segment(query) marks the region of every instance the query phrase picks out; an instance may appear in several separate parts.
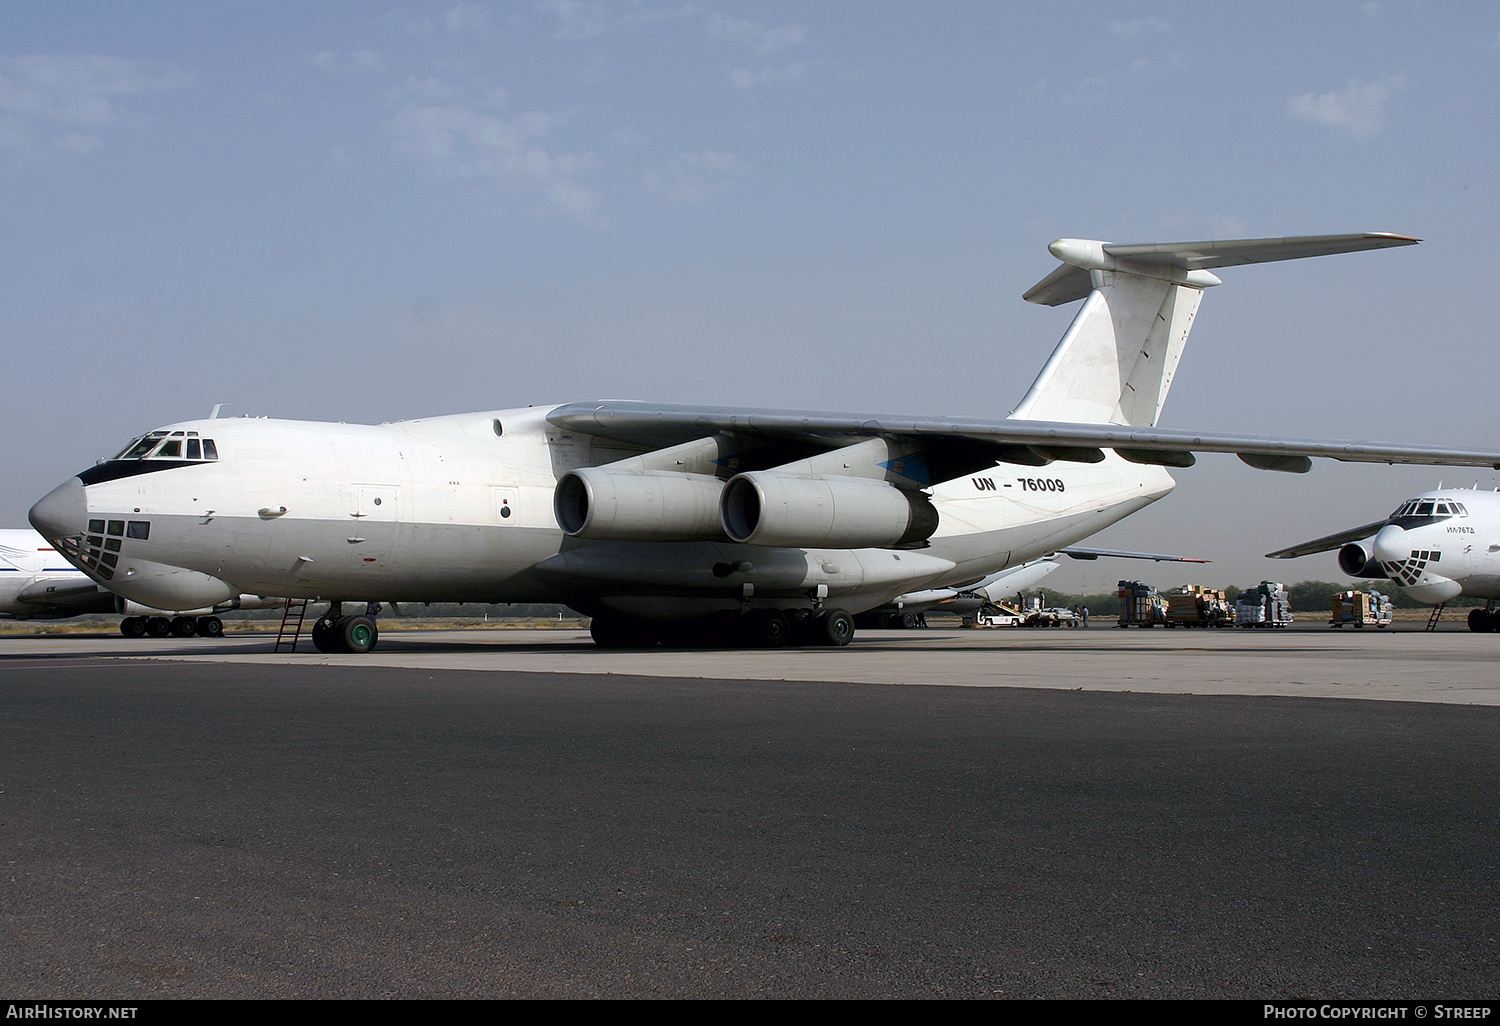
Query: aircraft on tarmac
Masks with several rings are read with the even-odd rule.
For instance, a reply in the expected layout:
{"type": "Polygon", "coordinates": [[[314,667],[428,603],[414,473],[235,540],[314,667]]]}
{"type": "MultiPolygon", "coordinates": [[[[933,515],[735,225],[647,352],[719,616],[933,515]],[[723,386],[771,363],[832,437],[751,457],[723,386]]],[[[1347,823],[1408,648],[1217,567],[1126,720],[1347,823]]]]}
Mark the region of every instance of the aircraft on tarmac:
{"type": "Polygon", "coordinates": [[[127,613],[119,628],[126,637],[206,636],[217,637],[223,633],[222,619],[212,614],[231,608],[261,608],[280,603],[280,599],[267,600],[257,596],[240,596],[238,601],[215,608],[173,611],[143,607],[111,593],[74,566],[65,562],[54,547],[31,529],[0,529],[0,619],[45,620],[64,619],[94,613],[127,613]]]}
{"type": "Polygon", "coordinates": [[[1267,554],[1267,558],[1294,558],[1337,549],[1339,569],[1352,578],[1389,579],[1407,594],[1424,603],[1441,607],[1461,595],[1487,599],[1485,609],[1474,608],[1468,615],[1468,627],[1475,632],[1500,632],[1500,614],[1494,607],[1500,596],[1500,492],[1441,487],[1406,500],[1386,519],[1267,554]]]}
{"type": "Polygon", "coordinates": [[[1366,442],[1292,439],[1160,429],[1156,424],[1204,290],[1220,282],[1207,268],[1411,245],[1418,239],[1391,233],[1141,245],[1063,239],[1048,247],[1061,264],[1023,297],[1046,306],[1086,300],[1020,404],[1006,420],[936,418],[599,401],[431,418],[371,426],[258,419],[194,420],[151,431],[57,487],[32,508],[29,519],[75,566],[132,601],[158,606],[210,605],[247,592],[329,601],[312,634],[320,651],[367,651],[376,641],[375,624],[342,606],[357,601],[560,601],[591,617],[595,643],[611,648],[673,642],[847,645],[854,633],[853,615],[926,590],[965,587],[1079,541],[1168,494],[1175,485],[1166,468],[1192,466],[1195,452],[1230,452],[1255,468],[1305,473],[1316,456],[1346,461],[1500,467],[1500,453],[1366,442]]]}
{"type": "Polygon", "coordinates": [[[1068,546],[1041,558],[998,572],[968,586],[935,588],[899,596],[889,604],[856,616],[856,626],[909,628],[915,625],[919,616],[934,609],[947,613],[972,612],[1029,588],[1059,567],[1058,557],[1064,555],[1081,560],[1096,560],[1102,557],[1141,559],[1178,562],[1207,563],[1207,559],[1152,553],[1068,546]]]}

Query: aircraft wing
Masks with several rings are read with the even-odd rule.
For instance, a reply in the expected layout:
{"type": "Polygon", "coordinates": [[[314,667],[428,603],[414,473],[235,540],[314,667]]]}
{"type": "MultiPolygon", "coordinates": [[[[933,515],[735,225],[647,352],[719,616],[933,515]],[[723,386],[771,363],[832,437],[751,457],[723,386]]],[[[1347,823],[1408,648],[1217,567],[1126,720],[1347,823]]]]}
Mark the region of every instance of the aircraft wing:
{"type": "Polygon", "coordinates": [[[1372,537],[1385,525],[1386,521],[1382,520],[1335,534],[1266,554],[1266,558],[1295,558],[1341,548],[1345,545],[1372,537]]]}
{"type": "Polygon", "coordinates": [[[1132,462],[1177,467],[1192,466],[1195,452],[1231,452],[1254,468],[1300,473],[1310,470],[1312,456],[1352,462],[1500,468],[1500,452],[1365,441],[1337,441],[1199,432],[1123,425],[1016,420],[911,417],[706,406],[661,405],[635,401],[607,400],[558,406],[546,417],[554,426],[645,448],[661,448],[722,433],[828,446],[875,436],[898,438],[921,444],[928,456],[931,485],[1004,462],[1039,467],[1055,461],[1095,463],[1103,461],[1105,448],[1132,462]]]}
{"type": "Polygon", "coordinates": [[[1171,561],[1197,563],[1208,563],[1212,561],[1202,558],[1118,550],[1071,546],[1057,550],[1058,553],[1067,555],[1075,559],[1094,560],[1103,557],[1145,559],[1156,561],[1171,561]]]}

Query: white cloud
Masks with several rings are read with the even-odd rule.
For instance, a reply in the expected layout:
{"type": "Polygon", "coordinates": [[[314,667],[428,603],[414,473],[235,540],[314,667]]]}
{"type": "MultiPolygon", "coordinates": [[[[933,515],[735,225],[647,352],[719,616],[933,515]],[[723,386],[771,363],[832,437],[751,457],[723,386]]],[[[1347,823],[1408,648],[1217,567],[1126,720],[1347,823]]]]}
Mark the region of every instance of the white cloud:
{"type": "Polygon", "coordinates": [[[1107,101],[1111,95],[1110,79],[1106,77],[1093,77],[1083,80],[1072,90],[1062,95],[1063,102],[1081,106],[1088,106],[1107,101]]]}
{"type": "Polygon", "coordinates": [[[595,154],[552,153],[543,142],[574,115],[570,112],[561,114],[533,111],[507,117],[458,105],[438,106],[412,103],[400,110],[382,126],[393,137],[396,153],[423,166],[433,177],[491,184],[503,194],[533,198],[546,207],[585,223],[593,223],[603,200],[599,193],[576,178],[600,165],[595,154]]]}
{"type": "Polygon", "coordinates": [[[1164,33],[1170,29],[1170,24],[1158,17],[1151,16],[1145,18],[1128,20],[1120,19],[1111,20],[1110,26],[1112,34],[1124,36],[1134,36],[1164,33]]]}
{"type": "Polygon", "coordinates": [[[731,82],[740,89],[747,89],[760,84],[801,80],[807,76],[808,62],[795,62],[788,65],[777,67],[771,66],[749,69],[736,69],[730,73],[731,82]]]}
{"type": "Polygon", "coordinates": [[[479,32],[487,29],[489,18],[487,7],[483,4],[460,1],[446,14],[445,25],[450,32],[479,32]]]}
{"type": "Polygon", "coordinates": [[[1288,102],[1288,114],[1295,119],[1325,125],[1346,131],[1357,138],[1368,138],[1380,132],[1385,127],[1385,105],[1395,91],[1404,85],[1404,75],[1387,75],[1378,81],[1365,83],[1351,78],[1344,90],[1316,95],[1312,92],[1293,97],[1288,102]]]}
{"type": "Polygon", "coordinates": [[[594,0],[543,0],[539,9],[552,13],[560,20],[558,35],[563,38],[589,38],[602,34],[608,26],[610,12],[607,4],[594,0]]]}
{"type": "Polygon", "coordinates": [[[767,28],[755,22],[733,19],[718,13],[709,16],[708,30],[711,35],[749,46],[757,56],[764,57],[774,52],[799,45],[806,39],[806,32],[801,26],[791,25],[775,28],[767,28]]]}
{"type": "Polygon", "coordinates": [[[685,204],[701,203],[727,188],[732,181],[748,172],[748,166],[733,155],[724,151],[702,151],[697,153],[685,153],[648,173],[646,181],[648,189],[663,193],[670,202],[685,204]]]}
{"type": "Polygon", "coordinates": [[[305,58],[308,64],[331,74],[346,73],[380,72],[384,70],[384,62],[382,56],[378,51],[368,50],[353,51],[341,54],[331,50],[324,50],[305,58]]]}
{"type": "Polygon", "coordinates": [[[36,54],[0,57],[0,147],[31,160],[48,151],[77,154],[91,151],[103,144],[96,132],[116,128],[140,117],[120,105],[121,98],[190,87],[195,82],[195,75],[163,62],[96,55],[36,54]]]}

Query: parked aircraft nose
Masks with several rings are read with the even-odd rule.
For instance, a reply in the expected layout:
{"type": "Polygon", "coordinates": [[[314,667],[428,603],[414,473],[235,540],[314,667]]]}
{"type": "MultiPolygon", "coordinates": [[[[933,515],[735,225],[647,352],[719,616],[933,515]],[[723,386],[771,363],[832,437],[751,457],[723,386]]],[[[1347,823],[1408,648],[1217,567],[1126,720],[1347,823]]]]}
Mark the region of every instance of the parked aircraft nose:
{"type": "Polygon", "coordinates": [[[1408,559],[1414,544],[1414,539],[1409,538],[1406,530],[1396,524],[1387,524],[1378,531],[1373,540],[1371,548],[1374,558],[1381,563],[1398,563],[1408,559]]]}
{"type": "Polygon", "coordinates": [[[29,512],[29,519],[34,528],[50,541],[83,533],[87,523],[87,509],[84,484],[75,476],[55,488],[35,504],[29,512]]]}

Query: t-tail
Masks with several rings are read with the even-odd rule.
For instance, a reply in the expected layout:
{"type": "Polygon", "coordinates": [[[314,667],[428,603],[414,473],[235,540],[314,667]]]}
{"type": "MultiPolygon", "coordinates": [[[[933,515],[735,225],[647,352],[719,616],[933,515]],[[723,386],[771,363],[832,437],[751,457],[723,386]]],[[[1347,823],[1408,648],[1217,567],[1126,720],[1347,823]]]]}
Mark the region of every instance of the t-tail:
{"type": "Polygon", "coordinates": [[[1416,244],[1419,239],[1395,234],[1368,234],[1130,245],[1071,239],[1055,241],[1048,249],[1062,264],[1023,296],[1028,302],[1056,306],[1082,299],[1084,303],[1011,419],[1155,427],[1205,289],[1221,282],[1208,268],[1300,258],[1416,244]]]}

